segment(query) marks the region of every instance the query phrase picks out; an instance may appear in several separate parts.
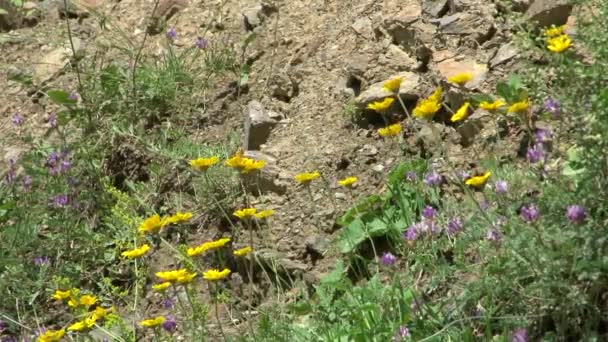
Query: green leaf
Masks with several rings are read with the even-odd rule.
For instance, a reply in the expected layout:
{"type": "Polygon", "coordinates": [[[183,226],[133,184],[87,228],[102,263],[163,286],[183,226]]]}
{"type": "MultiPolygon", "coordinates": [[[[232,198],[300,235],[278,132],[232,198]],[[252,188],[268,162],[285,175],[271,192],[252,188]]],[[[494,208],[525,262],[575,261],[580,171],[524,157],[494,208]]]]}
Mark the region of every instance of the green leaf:
{"type": "Polygon", "coordinates": [[[0,8],[0,15],[7,15],[8,13],[8,11],[7,11],[2,8],[0,8]]]}
{"type": "Polygon", "coordinates": [[[329,286],[333,286],[344,281],[344,275],[346,272],[346,268],[343,260],[339,260],[332,271],[320,280],[320,284],[329,286]]]}
{"type": "Polygon", "coordinates": [[[22,7],[23,5],[23,1],[21,0],[10,0],[11,3],[16,7],[22,7]]]}
{"type": "Polygon", "coordinates": [[[70,94],[64,91],[60,90],[51,90],[47,92],[47,94],[52,101],[57,104],[62,105],[70,105],[75,104],[78,102],[75,100],[73,100],[69,98],[70,94]]]}
{"type": "Polygon", "coordinates": [[[494,100],[490,95],[484,94],[475,94],[471,96],[472,101],[475,106],[479,105],[479,103],[484,102],[493,102],[494,100]]]}
{"type": "Polygon", "coordinates": [[[354,251],[363,240],[364,242],[366,235],[364,228],[364,222],[358,219],[349,224],[339,237],[337,243],[338,247],[342,253],[346,254],[354,251]]]}
{"type": "Polygon", "coordinates": [[[344,226],[348,225],[356,218],[357,214],[363,214],[373,210],[376,206],[382,202],[382,197],[378,195],[372,195],[360,201],[353,207],[348,210],[344,215],[337,219],[337,224],[344,226]]]}
{"type": "Polygon", "coordinates": [[[499,96],[503,98],[508,102],[513,102],[514,98],[512,90],[507,84],[503,82],[499,82],[496,86],[496,91],[499,96]]]}

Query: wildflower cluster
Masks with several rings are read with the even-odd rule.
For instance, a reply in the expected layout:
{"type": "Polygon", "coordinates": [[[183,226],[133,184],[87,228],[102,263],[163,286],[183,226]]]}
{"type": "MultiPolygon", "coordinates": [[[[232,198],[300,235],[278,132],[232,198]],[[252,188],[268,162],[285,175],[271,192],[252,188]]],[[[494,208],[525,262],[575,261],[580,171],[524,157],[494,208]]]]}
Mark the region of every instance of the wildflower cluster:
{"type": "Polygon", "coordinates": [[[557,53],[561,53],[567,50],[571,45],[572,41],[568,35],[564,33],[565,29],[565,25],[560,26],[553,26],[544,30],[544,34],[547,40],[547,49],[552,52],[557,53]]]}

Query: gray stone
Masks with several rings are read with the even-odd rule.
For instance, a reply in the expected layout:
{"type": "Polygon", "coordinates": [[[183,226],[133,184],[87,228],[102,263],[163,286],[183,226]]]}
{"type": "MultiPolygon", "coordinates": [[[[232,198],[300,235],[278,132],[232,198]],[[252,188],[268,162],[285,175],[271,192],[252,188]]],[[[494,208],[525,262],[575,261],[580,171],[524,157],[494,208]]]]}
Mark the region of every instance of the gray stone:
{"type": "Polygon", "coordinates": [[[324,255],[328,250],[330,246],[330,241],[325,237],[321,235],[314,235],[308,237],[305,241],[306,248],[308,252],[314,253],[318,255],[324,255]]]}
{"type": "MultiPolygon", "coordinates": [[[[419,90],[420,78],[417,74],[409,72],[402,72],[387,78],[390,79],[397,77],[402,77],[401,85],[399,90],[399,94],[403,100],[417,100],[420,95],[419,90]]],[[[388,91],[383,89],[384,80],[373,84],[366,90],[361,93],[355,100],[356,105],[361,108],[365,108],[369,103],[377,101],[382,101],[384,98],[393,95],[388,91]]]]}
{"type": "Polygon", "coordinates": [[[538,27],[545,27],[553,25],[562,25],[566,23],[572,11],[572,5],[569,0],[535,0],[525,13],[525,17],[531,21],[536,23],[538,27]]]}
{"type": "Polygon", "coordinates": [[[463,85],[467,88],[472,89],[479,87],[486,79],[488,71],[488,67],[484,64],[477,63],[475,60],[461,57],[457,57],[442,61],[436,65],[437,71],[446,79],[459,73],[468,72],[472,73],[473,79],[463,85]]]}
{"type": "Polygon", "coordinates": [[[351,26],[355,32],[365,38],[370,39],[372,38],[374,34],[373,33],[372,22],[370,18],[366,17],[364,17],[357,19],[351,26]]]}
{"type": "Polygon", "coordinates": [[[449,5],[449,0],[425,0],[422,6],[423,12],[433,17],[439,17],[443,16],[447,12],[449,8],[448,3],[449,5]]]}
{"type": "Polygon", "coordinates": [[[334,193],[336,194],[334,195],[336,199],[342,200],[346,200],[347,199],[347,195],[345,193],[337,192],[338,193],[334,193]]]}
{"type": "Polygon", "coordinates": [[[290,75],[286,73],[276,73],[270,80],[269,85],[271,92],[272,96],[277,99],[286,102],[290,102],[291,98],[297,95],[298,91],[298,85],[290,75]]]}
{"type": "Polygon", "coordinates": [[[372,157],[378,154],[378,150],[375,146],[367,144],[365,144],[361,149],[359,152],[368,157],[372,157]]]}
{"type": "Polygon", "coordinates": [[[492,58],[489,63],[491,68],[493,68],[506,62],[517,56],[519,52],[516,46],[512,42],[507,44],[503,45],[498,49],[496,53],[492,58]]]}
{"type": "Polygon", "coordinates": [[[377,173],[382,173],[385,169],[384,165],[380,164],[379,164],[372,166],[372,170],[377,173]]]}
{"type": "Polygon", "coordinates": [[[461,143],[464,147],[471,145],[474,141],[478,140],[480,134],[485,127],[492,123],[493,119],[492,114],[485,110],[481,109],[477,109],[474,113],[469,116],[461,125],[457,127],[457,131],[461,136],[461,143]]]}
{"type": "Polygon", "coordinates": [[[397,71],[411,71],[417,69],[419,65],[418,61],[410,56],[408,53],[403,50],[397,45],[391,44],[388,48],[386,53],[379,57],[379,63],[388,66],[397,71]]]}
{"type": "MultiPolygon", "coordinates": [[[[266,142],[273,127],[277,124],[277,120],[272,118],[269,111],[266,110],[260,102],[254,100],[254,101],[249,102],[245,110],[244,135],[244,146],[245,150],[259,150],[260,146],[266,142]]],[[[273,112],[274,117],[280,116],[280,114],[273,112]]]]}
{"type": "Polygon", "coordinates": [[[279,273],[287,273],[291,275],[301,275],[309,269],[307,265],[297,261],[289,259],[278,252],[273,250],[263,249],[253,253],[257,262],[262,266],[274,272],[279,273]]]}
{"type": "Polygon", "coordinates": [[[442,18],[439,23],[440,23],[439,28],[442,33],[449,35],[456,35],[469,36],[480,44],[481,44],[491,38],[495,31],[495,29],[492,18],[489,17],[471,13],[458,13],[451,16],[442,18]]]}
{"type": "Polygon", "coordinates": [[[266,18],[277,10],[274,6],[265,3],[261,3],[254,6],[245,9],[240,13],[242,13],[246,30],[251,31],[258,27],[262,25],[266,18]]]}

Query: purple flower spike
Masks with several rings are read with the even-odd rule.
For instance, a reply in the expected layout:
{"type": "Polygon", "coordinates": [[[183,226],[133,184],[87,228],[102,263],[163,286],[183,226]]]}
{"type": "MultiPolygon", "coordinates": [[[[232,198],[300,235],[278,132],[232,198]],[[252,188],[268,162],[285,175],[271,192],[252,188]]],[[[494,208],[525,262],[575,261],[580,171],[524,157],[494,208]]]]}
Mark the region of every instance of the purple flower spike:
{"type": "Polygon", "coordinates": [[[516,329],[512,334],[510,342],[527,342],[528,340],[528,334],[526,329],[520,328],[521,329],[516,329]]]}
{"type": "Polygon", "coordinates": [[[208,47],[208,40],[204,39],[205,38],[198,37],[196,41],[195,42],[195,46],[199,49],[204,49],[208,47]]]}
{"type": "Polygon", "coordinates": [[[427,219],[433,219],[436,213],[436,211],[432,206],[428,206],[428,205],[423,209],[422,214],[422,216],[427,219]]]}
{"type": "Polygon", "coordinates": [[[435,171],[431,171],[425,175],[424,182],[426,185],[430,186],[434,186],[438,185],[442,183],[442,177],[439,173],[435,171]]]}
{"type": "Polygon", "coordinates": [[[418,230],[416,226],[417,225],[411,225],[407,230],[404,235],[404,238],[409,241],[414,241],[417,239],[418,235],[418,230]]]}
{"type": "Polygon", "coordinates": [[[553,119],[558,119],[561,115],[561,110],[559,102],[556,100],[551,98],[547,98],[549,99],[546,99],[544,105],[544,109],[552,115],[553,119]]]}
{"type": "Polygon", "coordinates": [[[39,256],[34,258],[34,264],[37,266],[44,266],[49,264],[50,262],[50,258],[47,256],[39,256]]]}
{"type": "Polygon", "coordinates": [[[552,134],[550,130],[544,129],[537,129],[534,136],[534,139],[536,143],[543,143],[548,141],[551,140],[552,136],[552,134]]]}
{"type": "Polygon", "coordinates": [[[586,209],[582,206],[578,205],[572,205],[567,208],[567,212],[566,215],[568,219],[571,223],[575,224],[579,224],[583,223],[586,219],[587,215],[586,209]]]}
{"type": "Polygon", "coordinates": [[[545,155],[543,147],[539,144],[534,145],[528,149],[527,154],[527,159],[530,163],[534,164],[544,159],[545,155]]]}
{"type": "Polygon", "coordinates": [[[404,326],[401,326],[392,339],[393,342],[398,342],[402,341],[407,338],[410,337],[410,333],[408,328],[404,326]]]}
{"type": "Polygon", "coordinates": [[[69,99],[73,101],[77,101],[79,98],[79,96],[77,92],[73,91],[69,94],[68,99],[69,99]]]}
{"type": "Polygon", "coordinates": [[[174,303],[172,299],[168,297],[161,302],[161,305],[166,309],[172,309],[174,307],[174,303]]]}
{"type": "Polygon", "coordinates": [[[384,265],[386,266],[390,266],[394,264],[395,263],[397,259],[396,258],[393,254],[389,252],[385,252],[380,258],[380,262],[384,265]]]}
{"type": "Polygon", "coordinates": [[[60,170],[63,172],[65,172],[69,170],[71,166],[71,164],[69,160],[63,160],[60,165],[60,170]]]}
{"type": "Polygon", "coordinates": [[[408,171],[405,176],[406,180],[410,182],[415,182],[417,178],[417,175],[415,171],[408,171]]]}
{"type": "Polygon", "coordinates": [[[167,30],[166,35],[167,38],[172,41],[176,39],[177,35],[177,34],[176,30],[172,27],[167,30]]]}
{"type": "Polygon", "coordinates": [[[500,232],[498,230],[494,229],[489,229],[491,230],[488,230],[486,237],[489,241],[492,241],[497,242],[501,240],[502,236],[500,232]]]}
{"type": "Polygon", "coordinates": [[[529,223],[537,221],[540,215],[540,212],[538,208],[535,204],[528,204],[523,206],[520,210],[520,216],[524,221],[529,223]]]}
{"type": "Polygon", "coordinates": [[[49,125],[50,128],[57,128],[58,124],[57,115],[54,113],[50,113],[48,116],[47,121],[49,125]]]}
{"type": "Polygon", "coordinates": [[[170,333],[172,333],[176,330],[177,324],[174,316],[170,315],[168,315],[165,320],[162,324],[162,328],[166,331],[170,333]]]}
{"type": "Polygon", "coordinates": [[[53,200],[53,206],[59,208],[67,206],[69,202],[69,199],[67,195],[63,194],[64,195],[59,195],[54,197],[53,200]]]}
{"type": "Polygon", "coordinates": [[[508,192],[508,184],[506,181],[502,180],[497,180],[494,184],[494,189],[497,194],[503,194],[508,192]]]}
{"type": "Polygon", "coordinates": [[[20,126],[24,121],[24,117],[19,113],[15,113],[11,118],[11,122],[16,126],[20,126]]]}
{"type": "Polygon", "coordinates": [[[447,231],[448,235],[452,236],[457,234],[458,232],[462,230],[463,226],[463,222],[460,218],[456,217],[449,221],[447,225],[447,231]]]}

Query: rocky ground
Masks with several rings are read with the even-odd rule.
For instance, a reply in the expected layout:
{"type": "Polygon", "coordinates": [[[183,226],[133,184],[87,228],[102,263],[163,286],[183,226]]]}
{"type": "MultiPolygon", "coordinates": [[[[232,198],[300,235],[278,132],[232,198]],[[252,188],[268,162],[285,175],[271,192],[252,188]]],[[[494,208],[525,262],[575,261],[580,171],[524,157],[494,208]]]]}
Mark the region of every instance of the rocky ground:
{"type": "MultiPolygon", "coordinates": [[[[270,165],[262,176],[263,195],[255,199],[262,207],[274,209],[277,213],[271,222],[272,240],[261,242],[293,275],[303,275],[306,281],[314,282],[334,264],[331,240],[336,231],[335,218],[351,204],[350,194],[338,188],[335,181],[355,174],[360,180],[355,192],[357,196],[382,191],[386,174],[398,161],[421,152],[434,157],[439,168],[443,164],[439,144],[446,144],[451,163],[470,170],[488,152],[506,160],[516,160],[525,134],[496,125],[489,112],[478,110],[462,126],[448,123],[449,112],[440,113],[433,129],[424,125],[409,129],[405,154],[378,136],[377,129],[385,124],[376,114],[365,109],[366,104],[383,96],[378,90],[378,83],[398,74],[405,77],[400,92],[411,110],[418,98],[427,96],[449,76],[466,71],[473,72],[474,78],[463,86],[468,90],[492,94],[496,83],[518,68],[520,61],[534,57],[518,48],[512,37],[515,27],[523,22],[510,14],[522,13],[526,23],[537,21],[543,26],[566,23],[573,9],[562,0],[516,0],[512,1],[454,0],[365,0],[361,1],[315,0],[263,2],[252,0],[225,0],[211,1],[161,0],[155,14],[177,31],[176,47],[190,46],[197,37],[228,42],[238,48],[247,36],[256,34],[246,52],[246,59],[252,66],[247,85],[248,92],[239,95],[217,96],[203,115],[215,119],[193,132],[202,142],[222,141],[230,129],[241,132],[247,153],[268,160],[270,165]],[[320,170],[330,187],[313,187],[312,202],[307,192],[297,188],[292,176],[299,172],[320,170]],[[504,140],[497,142],[489,139],[502,129],[504,140]],[[312,212],[317,212],[322,224],[317,224],[312,212]]],[[[164,31],[147,24],[146,18],[155,6],[152,0],[70,0],[67,14],[61,1],[26,2],[17,8],[8,0],[0,0],[0,6],[9,13],[0,16],[0,85],[0,135],[3,160],[16,159],[26,147],[17,143],[16,134],[42,136],[47,132],[47,115],[56,109],[43,95],[45,90],[53,88],[76,89],[75,75],[64,72],[72,57],[66,30],[66,14],[74,36],[75,49],[86,57],[108,47],[109,36],[99,25],[99,18],[105,17],[106,26],[115,25],[134,41],[141,42],[147,29],[153,33],[148,39],[144,53],[161,56],[166,46],[164,31]],[[11,120],[16,111],[25,117],[25,125],[16,130],[11,120]]],[[[464,102],[462,90],[451,88],[447,97],[449,107],[456,109],[464,102]]],[[[216,94],[226,93],[234,79],[215,86],[216,94]]],[[[389,115],[390,120],[404,120],[406,115],[396,107],[389,115]]],[[[200,242],[215,232],[207,231],[192,239],[200,242]]]]}

